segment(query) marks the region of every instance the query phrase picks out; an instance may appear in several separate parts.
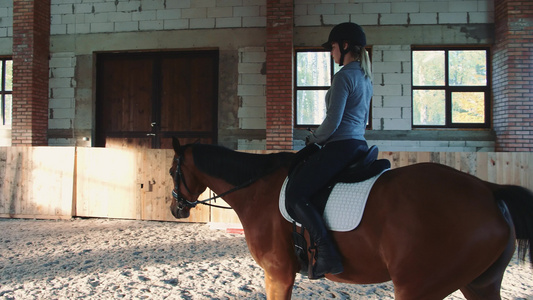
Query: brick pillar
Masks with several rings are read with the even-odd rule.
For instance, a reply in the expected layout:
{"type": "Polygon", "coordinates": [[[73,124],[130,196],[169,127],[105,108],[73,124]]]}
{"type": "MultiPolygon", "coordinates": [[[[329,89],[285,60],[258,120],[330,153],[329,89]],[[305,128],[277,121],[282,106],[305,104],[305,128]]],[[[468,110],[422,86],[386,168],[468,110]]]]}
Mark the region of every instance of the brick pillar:
{"type": "Polygon", "coordinates": [[[495,0],[495,44],[493,48],[493,118],[493,123],[496,134],[496,151],[509,152],[526,152],[533,151],[533,33],[533,1],[495,0]]]}
{"type": "Polygon", "coordinates": [[[267,84],[266,89],[266,148],[272,150],[290,150],[293,146],[293,76],[292,72],[293,48],[293,31],[294,5],[293,0],[267,0],[267,30],[266,53],[267,84]]]}
{"type": "Polygon", "coordinates": [[[48,69],[50,26],[50,0],[13,0],[13,100],[12,123],[12,146],[29,145],[47,145],[48,112],[48,91],[49,73],[48,69]]]}

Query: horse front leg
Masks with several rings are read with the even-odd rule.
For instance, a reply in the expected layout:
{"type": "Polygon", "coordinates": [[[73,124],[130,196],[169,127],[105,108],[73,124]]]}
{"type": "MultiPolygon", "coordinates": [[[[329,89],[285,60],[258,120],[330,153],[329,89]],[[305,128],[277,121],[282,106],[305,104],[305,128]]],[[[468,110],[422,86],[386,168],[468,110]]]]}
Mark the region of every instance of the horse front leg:
{"type": "Polygon", "coordinates": [[[291,299],[292,291],[295,279],[295,274],[290,275],[288,274],[283,275],[276,272],[269,272],[265,270],[265,285],[267,298],[268,300],[291,299]]]}
{"type": "MultiPolygon", "coordinates": [[[[272,242],[272,245],[279,246],[269,248],[268,251],[254,251],[256,260],[263,269],[265,273],[265,286],[267,298],[268,300],[291,299],[292,289],[296,276],[296,272],[298,268],[298,264],[294,255],[292,255],[293,251],[292,244],[280,242],[278,238],[277,243],[272,242]]],[[[268,249],[265,245],[259,249],[268,249]]]]}

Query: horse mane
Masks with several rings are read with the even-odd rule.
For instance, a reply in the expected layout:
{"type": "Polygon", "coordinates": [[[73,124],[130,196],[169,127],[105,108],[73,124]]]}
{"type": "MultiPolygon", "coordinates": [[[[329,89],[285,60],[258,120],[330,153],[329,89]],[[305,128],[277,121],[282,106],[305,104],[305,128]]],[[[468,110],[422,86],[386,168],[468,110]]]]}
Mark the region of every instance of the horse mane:
{"type": "Polygon", "coordinates": [[[222,146],[205,144],[192,144],[187,146],[192,148],[194,163],[199,170],[209,175],[223,180],[235,186],[238,186],[252,180],[258,179],[267,175],[283,167],[289,168],[295,153],[283,152],[268,154],[255,154],[235,151],[222,146]]]}

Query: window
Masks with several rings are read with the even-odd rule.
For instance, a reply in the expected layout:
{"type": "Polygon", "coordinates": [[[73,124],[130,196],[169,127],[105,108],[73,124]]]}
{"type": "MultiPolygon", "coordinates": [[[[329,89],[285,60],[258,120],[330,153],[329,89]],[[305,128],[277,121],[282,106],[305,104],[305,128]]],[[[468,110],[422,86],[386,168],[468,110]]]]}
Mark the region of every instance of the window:
{"type": "Polygon", "coordinates": [[[329,51],[321,50],[300,50],[295,51],[295,123],[296,127],[307,127],[320,125],[324,119],[326,114],[325,97],[326,93],[330,86],[333,75],[342,68],[334,63],[329,51]]]}
{"type": "Polygon", "coordinates": [[[0,127],[6,127],[10,128],[11,126],[12,97],[13,81],[13,64],[11,59],[5,58],[0,58],[0,97],[0,127]]]}
{"type": "Polygon", "coordinates": [[[414,128],[484,128],[489,127],[490,107],[490,73],[488,59],[490,55],[488,48],[426,48],[414,47],[412,51],[412,105],[413,109],[412,120],[414,128]]]}

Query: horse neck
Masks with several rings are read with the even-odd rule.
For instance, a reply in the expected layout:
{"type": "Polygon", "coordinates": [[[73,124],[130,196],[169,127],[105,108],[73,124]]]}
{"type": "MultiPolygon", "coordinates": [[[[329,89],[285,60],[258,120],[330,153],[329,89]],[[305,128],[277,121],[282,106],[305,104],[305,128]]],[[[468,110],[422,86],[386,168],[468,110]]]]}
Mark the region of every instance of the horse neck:
{"type": "Polygon", "coordinates": [[[276,202],[276,207],[280,187],[287,173],[287,166],[293,158],[292,154],[288,153],[283,153],[272,155],[261,155],[238,152],[222,148],[204,145],[194,149],[192,159],[186,162],[193,161],[197,170],[198,179],[201,179],[206,186],[219,195],[238,187],[239,189],[223,197],[223,198],[239,215],[250,210],[250,208],[261,211],[265,206],[267,202],[276,202]],[[252,183],[248,184],[250,180],[256,180],[252,183]],[[242,183],[246,185],[241,188],[242,183]]]}
{"type": "MultiPolygon", "coordinates": [[[[273,173],[262,178],[247,186],[230,193],[224,196],[223,200],[235,211],[244,227],[249,227],[252,223],[256,223],[259,219],[264,220],[265,217],[278,216],[282,215],[276,212],[279,208],[278,203],[280,190],[284,180],[287,175],[287,170],[281,169],[273,173]]],[[[226,192],[236,187],[223,180],[206,175],[203,180],[210,189],[218,195],[226,192]]]]}

